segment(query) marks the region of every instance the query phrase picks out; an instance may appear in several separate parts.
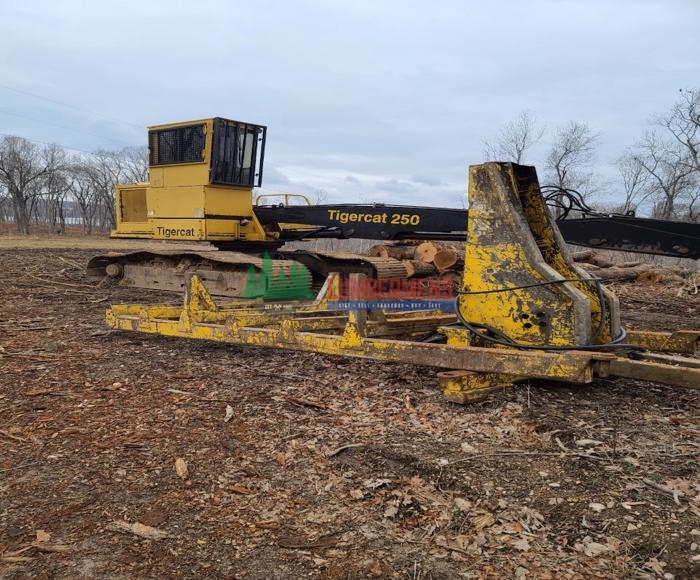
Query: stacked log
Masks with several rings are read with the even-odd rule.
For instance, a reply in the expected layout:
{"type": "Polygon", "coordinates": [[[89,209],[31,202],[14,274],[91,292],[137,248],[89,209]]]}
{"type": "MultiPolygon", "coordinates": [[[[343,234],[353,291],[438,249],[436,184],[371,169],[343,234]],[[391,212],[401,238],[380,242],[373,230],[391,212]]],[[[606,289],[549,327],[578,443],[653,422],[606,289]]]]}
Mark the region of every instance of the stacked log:
{"type": "Polygon", "coordinates": [[[433,263],[434,258],[440,249],[439,245],[434,242],[426,241],[428,242],[423,242],[416,247],[415,252],[415,258],[420,261],[426,263],[433,263]]]}
{"type": "Polygon", "coordinates": [[[634,281],[642,283],[684,283],[690,271],[681,268],[672,268],[654,264],[650,264],[639,261],[630,261],[616,262],[591,250],[574,253],[572,258],[587,272],[592,276],[604,281],[634,281]]]}
{"type": "Polygon", "coordinates": [[[415,277],[426,277],[434,275],[436,273],[436,269],[434,265],[429,263],[413,259],[415,260],[403,260],[402,262],[406,270],[408,278],[415,277]]]}
{"type": "MultiPolygon", "coordinates": [[[[417,241],[388,241],[370,248],[369,255],[396,259],[402,263],[408,278],[423,278],[435,276],[453,279],[455,284],[461,284],[465,255],[465,246],[452,243],[445,243],[434,241],[417,241]]],[[[604,281],[637,281],[643,283],[669,283],[684,282],[689,273],[681,268],[672,268],[635,261],[617,262],[593,250],[588,249],[571,253],[573,258],[587,273],[604,281]]]]}
{"type": "Polygon", "coordinates": [[[465,250],[454,246],[449,246],[441,249],[436,253],[433,259],[433,263],[438,272],[444,272],[457,270],[461,270],[464,264],[465,250]]]}
{"type": "Polygon", "coordinates": [[[415,277],[420,278],[429,277],[450,272],[459,272],[460,281],[464,260],[464,248],[456,245],[429,241],[407,241],[388,241],[371,247],[368,252],[368,256],[391,258],[401,261],[409,278],[415,277]]]}
{"type": "Polygon", "coordinates": [[[415,246],[401,246],[396,245],[392,246],[382,246],[378,256],[392,258],[399,260],[412,260],[415,255],[415,246]]]}
{"type": "Polygon", "coordinates": [[[368,255],[374,257],[391,258],[397,261],[397,265],[401,265],[407,278],[424,278],[439,277],[443,279],[447,278],[452,280],[455,287],[461,285],[464,250],[455,246],[429,241],[422,241],[403,240],[399,241],[387,241],[371,247],[368,251],[368,255]]]}

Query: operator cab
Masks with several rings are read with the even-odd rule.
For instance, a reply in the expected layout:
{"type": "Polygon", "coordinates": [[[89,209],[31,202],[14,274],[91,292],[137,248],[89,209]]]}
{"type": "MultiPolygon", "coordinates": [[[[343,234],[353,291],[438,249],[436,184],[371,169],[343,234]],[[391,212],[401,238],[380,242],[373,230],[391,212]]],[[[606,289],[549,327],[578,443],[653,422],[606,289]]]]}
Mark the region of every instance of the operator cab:
{"type": "Polygon", "coordinates": [[[207,241],[220,244],[242,241],[266,243],[273,240],[256,218],[252,205],[253,188],[261,187],[266,136],[266,126],[215,117],[206,119],[152,126],[148,130],[149,160],[149,183],[117,184],[115,206],[116,227],[112,232],[112,237],[141,238],[187,241],[207,241]]]}
{"type": "Polygon", "coordinates": [[[266,127],[217,117],[217,118],[183,124],[156,126],[149,128],[149,165],[151,169],[162,166],[196,164],[206,163],[208,167],[208,183],[214,185],[222,185],[251,188],[261,186],[266,134],[266,127]]]}

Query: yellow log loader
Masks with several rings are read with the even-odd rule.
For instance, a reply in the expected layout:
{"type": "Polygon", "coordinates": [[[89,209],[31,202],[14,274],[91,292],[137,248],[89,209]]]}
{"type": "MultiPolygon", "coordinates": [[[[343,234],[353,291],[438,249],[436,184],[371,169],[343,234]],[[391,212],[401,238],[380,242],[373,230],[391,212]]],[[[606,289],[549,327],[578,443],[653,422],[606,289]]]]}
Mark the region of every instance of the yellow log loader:
{"type": "Polygon", "coordinates": [[[571,192],[542,193],[534,168],[507,163],[486,163],[469,169],[469,211],[405,206],[341,204],[325,205],[266,205],[254,203],[253,189],[262,183],[266,127],[216,118],[149,128],[150,182],[116,187],[117,226],[112,236],[172,242],[162,248],[95,256],[87,266],[91,275],[112,277],[134,286],[184,291],[184,301],[178,305],[113,305],[107,312],[107,323],[114,329],[423,364],[444,369],[438,374],[446,396],[457,403],[477,400],[497,389],[531,378],[547,378],[582,383],[609,376],[640,378],[671,385],[700,388],[700,363],[697,358],[700,331],[665,333],[623,332],[616,296],[574,263],[565,243],[700,258],[698,225],[595,213],[571,192]],[[416,288],[402,282],[406,272],[399,260],[342,253],[283,249],[285,241],[320,238],[433,239],[466,241],[463,272],[458,287],[416,298],[416,288]],[[548,196],[564,215],[577,212],[578,218],[555,221],[547,207],[548,196]]]}
{"type": "MultiPolygon", "coordinates": [[[[116,226],[111,237],[171,242],[144,250],[95,256],[88,265],[88,273],[97,277],[108,275],[126,285],[182,292],[187,277],[195,272],[213,295],[243,297],[251,265],[263,277],[262,259],[266,253],[274,259],[274,269],[289,272],[293,261],[309,271],[318,286],[330,272],[361,273],[378,279],[406,275],[397,260],[344,253],[303,250],[279,250],[286,241],[326,238],[357,238],[381,240],[420,239],[465,241],[468,216],[466,210],[377,204],[352,204],[310,205],[305,197],[285,195],[284,201],[303,201],[302,205],[262,205],[269,196],[254,197],[254,189],[262,184],[267,127],[218,118],[149,127],[149,182],[116,186],[116,226]]],[[[601,248],[622,249],[691,258],[700,258],[700,225],[595,213],[574,197],[552,192],[550,196],[566,218],[573,208],[586,218],[558,220],[558,227],[568,242],[601,248]]]]}

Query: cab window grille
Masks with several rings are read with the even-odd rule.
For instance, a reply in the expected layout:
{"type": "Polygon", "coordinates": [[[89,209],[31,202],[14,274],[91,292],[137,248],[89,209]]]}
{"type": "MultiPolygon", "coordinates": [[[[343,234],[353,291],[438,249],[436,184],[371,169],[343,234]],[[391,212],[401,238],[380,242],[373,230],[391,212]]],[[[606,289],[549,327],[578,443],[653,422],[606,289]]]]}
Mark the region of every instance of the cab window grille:
{"type": "Polygon", "coordinates": [[[159,165],[193,163],[202,162],[205,144],[205,128],[203,124],[157,130],[149,132],[150,165],[155,166],[159,165]]]}
{"type": "Polygon", "coordinates": [[[215,184],[244,186],[249,187],[259,187],[261,183],[266,127],[248,124],[217,118],[214,123],[214,130],[211,173],[211,183],[215,184]]]}

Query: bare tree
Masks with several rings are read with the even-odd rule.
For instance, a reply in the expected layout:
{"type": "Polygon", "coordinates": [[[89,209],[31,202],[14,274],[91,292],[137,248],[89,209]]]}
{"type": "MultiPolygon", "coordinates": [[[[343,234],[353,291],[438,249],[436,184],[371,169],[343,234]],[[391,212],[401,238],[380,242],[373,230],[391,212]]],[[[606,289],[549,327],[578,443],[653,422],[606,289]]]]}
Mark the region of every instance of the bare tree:
{"type": "Polygon", "coordinates": [[[62,150],[58,147],[53,145],[41,147],[26,139],[14,136],[4,136],[0,142],[0,182],[6,189],[12,202],[14,218],[18,232],[22,234],[28,234],[33,207],[37,199],[43,193],[42,189],[52,173],[60,169],[60,164],[62,160],[62,150]]]}
{"type": "Polygon", "coordinates": [[[555,139],[545,164],[545,172],[547,180],[547,185],[576,190],[584,195],[592,193],[595,187],[595,174],[590,168],[590,164],[594,157],[595,147],[599,139],[599,134],[592,131],[586,123],[578,122],[571,122],[555,131],[555,139]]]}
{"type": "Polygon", "coordinates": [[[91,234],[95,225],[99,204],[99,200],[93,180],[85,164],[83,159],[77,158],[72,162],[71,171],[73,178],[70,185],[71,195],[77,204],[85,233],[91,234]]]}
{"type": "Polygon", "coordinates": [[[687,153],[682,145],[665,139],[656,131],[649,131],[637,145],[636,159],[647,173],[649,177],[648,191],[655,200],[654,214],[661,219],[670,219],[675,217],[676,204],[686,196],[691,195],[697,185],[697,178],[695,169],[687,160],[687,153]]]}
{"type": "Polygon", "coordinates": [[[12,204],[7,189],[0,180],[0,222],[5,222],[11,220],[12,213],[12,204]]]}
{"type": "Polygon", "coordinates": [[[97,205],[95,216],[102,227],[114,227],[116,224],[114,204],[114,189],[117,183],[125,183],[144,182],[148,180],[148,167],[147,148],[125,148],[117,152],[100,150],[84,161],[83,170],[90,180],[92,189],[91,195],[97,205]]]}
{"type": "Polygon", "coordinates": [[[119,183],[142,183],[148,181],[148,170],[149,164],[147,147],[125,147],[114,155],[120,160],[121,171],[119,178],[119,183]]]}
{"type": "Polygon", "coordinates": [[[123,171],[121,160],[117,153],[101,150],[85,161],[85,169],[94,189],[95,199],[97,206],[96,214],[102,226],[115,227],[116,223],[114,204],[114,187],[119,182],[123,171]]]}
{"type": "Polygon", "coordinates": [[[524,162],[526,154],[530,148],[542,139],[545,129],[539,126],[535,116],[531,112],[522,111],[517,118],[509,122],[502,127],[494,142],[484,141],[484,156],[486,161],[511,161],[519,164],[524,162]]]}
{"type": "Polygon", "coordinates": [[[676,205],[676,218],[682,221],[695,222],[700,222],[700,188],[696,188],[686,196],[686,198],[676,205]]]}
{"type": "Polygon", "coordinates": [[[45,192],[43,197],[46,203],[46,220],[52,230],[58,233],[64,234],[66,230],[66,204],[71,188],[72,175],[65,170],[51,172],[46,183],[45,192]]]}
{"type": "Polygon", "coordinates": [[[56,145],[38,145],[29,140],[14,136],[8,136],[0,139],[0,221],[14,221],[19,232],[28,233],[32,222],[45,224],[60,232],[65,232],[67,215],[75,208],[88,233],[95,227],[107,228],[115,226],[114,203],[114,187],[118,183],[148,182],[148,149],[143,147],[129,147],[116,151],[99,151],[89,156],[68,157],[64,149],[56,145]]]}
{"type": "Polygon", "coordinates": [[[640,159],[632,153],[627,153],[618,160],[616,166],[621,177],[625,196],[625,200],[623,206],[614,208],[614,210],[623,213],[633,212],[650,196],[649,175],[640,159]]]}
{"type": "Polygon", "coordinates": [[[69,191],[70,176],[67,171],[68,167],[68,159],[64,149],[54,144],[45,146],[44,153],[46,158],[52,169],[40,180],[41,188],[40,195],[33,199],[31,209],[36,221],[48,224],[52,230],[58,233],[65,233],[65,205],[69,191]]]}
{"type": "Polygon", "coordinates": [[[644,195],[653,201],[653,214],[662,219],[681,219],[694,221],[700,218],[700,203],[700,91],[696,89],[680,90],[680,97],[668,113],[655,118],[655,130],[648,131],[638,143],[628,159],[628,163],[633,164],[636,170],[640,167],[644,174],[640,176],[639,189],[644,191],[644,195]]]}
{"type": "Polygon", "coordinates": [[[688,185],[680,204],[678,218],[690,221],[700,221],[700,89],[681,89],[679,99],[668,114],[660,118],[657,123],[666,128],[685,153],[679,162],[692,169],[688,185]]]}
{"type": "Polygon", "coordinates": [[[656,120],[658,124],[668,130],[681,147],[687,152],[687,157],[683,160],[700,173],[700,90],[696,89],[680,90],[681,96],[669,113],[656,120]]]}

